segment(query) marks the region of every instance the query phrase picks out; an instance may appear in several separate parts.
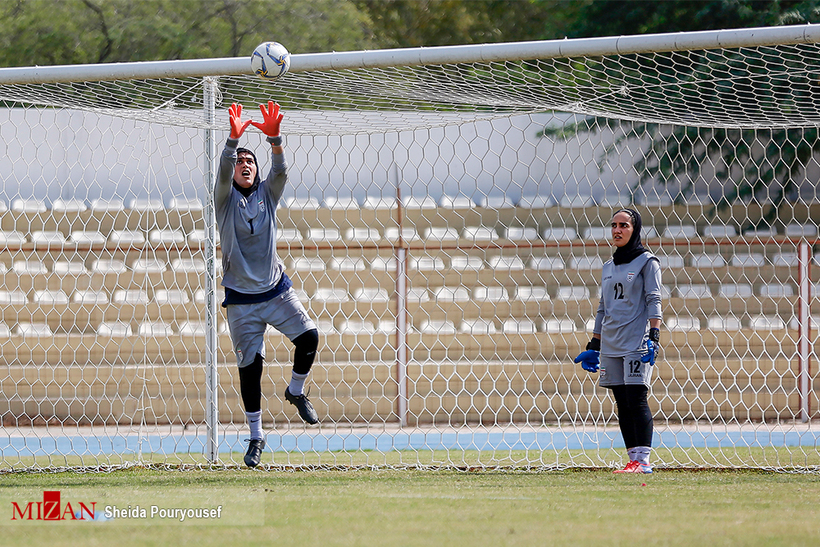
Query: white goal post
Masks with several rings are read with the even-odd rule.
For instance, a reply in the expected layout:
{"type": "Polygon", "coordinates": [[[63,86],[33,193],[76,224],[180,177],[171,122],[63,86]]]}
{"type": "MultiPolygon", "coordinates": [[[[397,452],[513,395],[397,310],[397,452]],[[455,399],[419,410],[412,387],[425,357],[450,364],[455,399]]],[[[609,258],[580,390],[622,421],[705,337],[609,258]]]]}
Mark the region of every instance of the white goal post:
{"type": "MultiPolygon", "coordinates": [[[[291,345],[277,331],[268,333],[263,408],[268,445],[265,466],[407,466],[475,468],[541,468],[619,465],[624,454],[611,397],[571,360],[589,339],[602,263],[611,255],[606,227],[615,207],[633,205],[643,213],[646,245],[661,259],[664,289],[663,349],[649,399],[655,418],[655,460],[659,467],[755,467],[815,471],[820,467],[816,348],[820,281],[817,274],[820,158],[820,26],[797,26],[587,39],[292,55],[290,73],[273,83],[251,76],[249,57],[197,60],[0,69],[0,133],[4,147],[0,201],[0,455],[0,469],[103,468],[132,465],[239,465],[245,429],[236,369],[221,302],[219,247],[210,192],[228,127],[227,106],[238,101],[257,120],[256,105],[275,99],[282,107],[290,180],[281,209],[278,251],[321,332],[319,355],[308,384],[322,425],[306,428],[280,396],[291,369],[291,345]]],[[[263,150],[264,136],[252,128],[243,138],[252,149],[263,150]]]]}

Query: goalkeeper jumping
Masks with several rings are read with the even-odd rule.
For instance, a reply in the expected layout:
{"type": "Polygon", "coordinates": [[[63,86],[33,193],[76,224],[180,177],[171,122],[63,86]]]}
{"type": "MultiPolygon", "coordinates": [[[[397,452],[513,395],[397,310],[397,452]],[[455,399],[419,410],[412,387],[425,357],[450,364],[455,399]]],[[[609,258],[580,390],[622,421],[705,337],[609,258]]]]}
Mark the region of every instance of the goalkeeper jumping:
{"type": "Polygon", "coordinates": [[[642,223],[639,212],[630,209],[622,209],[615,212],[611,222],[612,243],[616,248],[612,258],[603,265],[600,302],[597,311],[592,337],[585,350],[574,360],[589,372],[597,372],[600,367],[599,385],[611,390],[616,402],[619,424],[630,462],[614,473],[651,473],[650,456],[653,431],[652,415],[647,400],[653,365],[658,351],[661,320],[661,273],[658,259],[642,246],[640,235],[642,223]]]}
{"type": "Polygon", "coordinates": [[[285,399],[297,407],[300,417],[309,424],[319,423],[316,412],[304,392],[304,385],[314,360],[318,345],[318,329],[299,301],[276,250],[277,223],[276,209],[287,181],[287,170],[280,127],[283,116],[279,111],[279,105],[272,102],[260,106],[264,122],[242,121],[242,105],[232,104],[229,109],[230,133],[221,156],[214,194],[215,209],[222,249],[224,299],[230,333],[238,364],[241,395],[250,431],[250,441],[244,460],[248,467],[259,465],[265,442],[262,431],[261,382],[265,352],[264,336],[268,324],[289,338],[294,345],[294,361],[290,383],[284,393],[285,399]],[[271,148],[272,167],[266,179],[261,181],[255,154],[250,150],[238,147],[239,139],[250,124],[263,131],[271,148]]]}

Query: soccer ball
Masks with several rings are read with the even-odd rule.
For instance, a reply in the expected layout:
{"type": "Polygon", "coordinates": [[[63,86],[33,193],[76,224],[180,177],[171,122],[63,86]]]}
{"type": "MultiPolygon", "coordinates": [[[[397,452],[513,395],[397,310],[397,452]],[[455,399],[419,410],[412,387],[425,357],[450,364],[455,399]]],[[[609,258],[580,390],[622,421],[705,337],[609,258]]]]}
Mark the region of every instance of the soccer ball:
{"type": "Polygon", "coordinates": [[[277,42],[265,42],[256,47],[251,57],[251,68],[254,74],[265,80],[274,80],[279,78],[285,74],[288,70],[290,65],[290,54],[286,48],[281,44],[277,42]]]}

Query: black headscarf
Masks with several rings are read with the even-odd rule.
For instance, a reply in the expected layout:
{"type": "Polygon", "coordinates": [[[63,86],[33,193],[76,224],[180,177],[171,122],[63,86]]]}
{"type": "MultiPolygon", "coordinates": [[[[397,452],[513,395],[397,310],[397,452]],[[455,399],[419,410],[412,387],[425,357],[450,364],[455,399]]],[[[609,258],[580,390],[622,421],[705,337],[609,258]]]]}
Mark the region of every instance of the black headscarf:
{"type": "Polygon", "coordinates": [[[236,149],[237,157],[241,153],[250,154],[253,158],[257,169],[253,183],[250,187],[246,188],[239,185],[233,180],[233,187],[238,190],[241,194],[247,198],[249,196],[257,189],[261,181],[261,178],[259,172],[259,165],[256,157],[253,151],[240,147],[236,149]]]}
{"type": "Polygon", "coordinates": [[[621,212],[625,212],[630,215],[633,227],[633,231],[630,239],[625,246],[617,248],[613,255],[613,261],[615,265],[625,264],[630,262],[645,252],[645,248],[642,246],[640,234],[642,226],[642,222],[640,214],[632,209],[624,208],[614,212],[613,216],[621,212]]]}

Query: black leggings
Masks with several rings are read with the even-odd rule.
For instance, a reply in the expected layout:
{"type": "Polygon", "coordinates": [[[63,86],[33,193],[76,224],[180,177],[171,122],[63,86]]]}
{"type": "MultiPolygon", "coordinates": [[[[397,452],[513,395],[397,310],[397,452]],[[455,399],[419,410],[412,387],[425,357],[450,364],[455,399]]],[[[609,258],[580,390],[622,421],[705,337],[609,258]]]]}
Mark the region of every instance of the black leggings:
{"type": "Polygon", "coordinates": [[[651,447],[653,431],[653,421],[647,398],[649,389],[643,385],[622,385],[612,387],[611,389],[616,402],[620,429],[627,449],[639,446],[651,447]]]}
{"type": "MultiPolygon", "coordinates": [[[[261,381],[263,370],[263,357],[258,353],[253,361],[249,366],[239,368],[240,390],[243,403],[246,412],[255,412],[261,410],[261,381]]],[[[298,374],[308,374],[313,364],[318,346],[318,332],[315,328],[294,338],[294,362],[293,371],[298,374]]]]}

